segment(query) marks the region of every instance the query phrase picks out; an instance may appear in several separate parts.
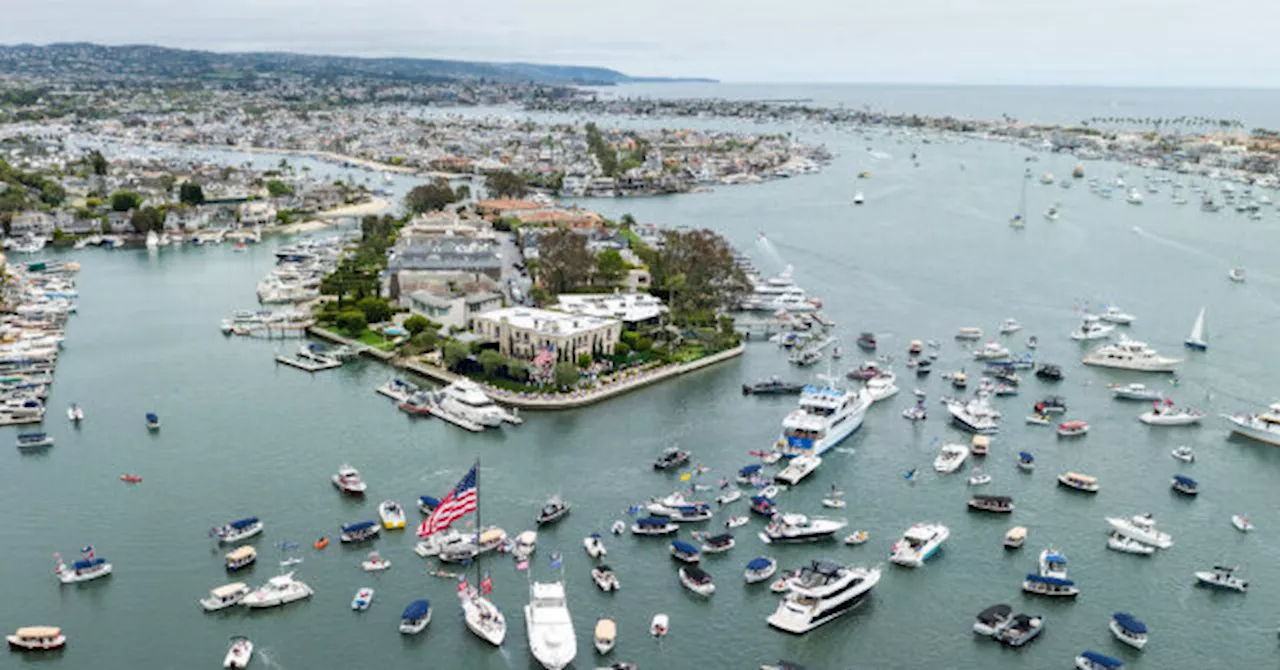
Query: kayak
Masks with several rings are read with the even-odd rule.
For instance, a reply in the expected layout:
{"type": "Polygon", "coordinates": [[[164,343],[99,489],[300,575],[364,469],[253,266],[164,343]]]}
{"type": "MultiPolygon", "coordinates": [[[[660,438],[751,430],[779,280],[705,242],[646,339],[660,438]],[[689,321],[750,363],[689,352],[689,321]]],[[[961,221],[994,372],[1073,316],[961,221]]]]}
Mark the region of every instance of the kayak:
{"type": "Polygon", "coordinates": [[[327,547],[330,541],[329,537],[325,536],[316,541],[313,546],[316,550],[321,550],[327,547]]]}

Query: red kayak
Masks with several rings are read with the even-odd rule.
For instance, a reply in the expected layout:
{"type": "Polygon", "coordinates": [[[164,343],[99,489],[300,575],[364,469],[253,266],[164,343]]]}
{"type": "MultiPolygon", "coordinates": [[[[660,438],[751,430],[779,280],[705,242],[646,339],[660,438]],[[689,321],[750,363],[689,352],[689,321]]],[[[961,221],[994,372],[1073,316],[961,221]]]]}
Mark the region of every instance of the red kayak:
{"type": "Polygon", "coordinates": [[[129,474],[124,474],[120,476],[120,480],[125,482],[134,483],[138,483],[143,481],[143,478],[140,476],[129,474]]]}

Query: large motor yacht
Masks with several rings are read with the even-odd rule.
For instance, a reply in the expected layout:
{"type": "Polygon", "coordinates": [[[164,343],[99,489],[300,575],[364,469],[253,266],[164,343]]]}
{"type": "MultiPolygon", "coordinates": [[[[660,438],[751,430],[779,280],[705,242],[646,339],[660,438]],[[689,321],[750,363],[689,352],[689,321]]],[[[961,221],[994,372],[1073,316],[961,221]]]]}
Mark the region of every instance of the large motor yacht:
{"type": "Polygon", "coordinates": [[[818,560],[786,582],[790,590],[767,621],[771,626],[790,633],[804,634],[852,610],[862,603],[881,577],[881,571],[877,568],[855,568],[843,566],[833,561],[818,560]]]}
{"type": "Polygon", "coordinates": [[[810,542],[828,539],[848,525],[847,520],[816,517],[808,517],[802,514],[788,513],[777,515],[759,536],[764,543],[787,543],[810,542]]]}
{"type": "Polygon", "coordinates": [[[1121,337],[1118,342],[1100,346],[1083,358],[1083,364],[1144,372],[1174,372],[1183,359],[1158,356],[1156,351],[1143,342],[1121,337]]]}
{"type": "Polygon", "coordinates": [[[955,423],[970,431],[978,433],[993,433],[998,431],[999,425],[1000,412],[989,405],[987,392],[979,391],[975,397],[966,402],[948,399],[943,400],[955,423]]]}
{"type": "Polygon", "coordinates": [[[539,583],[533,581],[530,585],[530,602],[524,609],[527,635],[531,653],[546,670],[560,670],[570,664],[576,656],[576,640],[562,582],[539,583]]]}
{"type": "Polygon", "coordinates": [[[476,383],[466,379],[460,379],[441,390],[437,395],[441,408],[475,423],[490,427],[497,427],[506,422],[516,423],[518,419],[490,399],[476,383]]]}
{"type": "Polygon", "coordinates": [[[910,567],[919,567],[928,559],[933,556],[950,534],[949,528],[941,524],[927,523],[919,523],[909,528],[899,540],[893,545],[890,557],[890,561],[899,565],[910,567]]]}
{"type": "Polygon", "coordinates": [[[1231,433],[1271,445],[1280,446],[1280,403],[1271,404],[1267,412],[1252,415],[1246,414],[1222,415],[1222,418],[1231,424],[1231,433]]]}
{"type": "Polygon", "coordinates": [[[307,598],[313,594],[313,590],[306,583],[292,579],[294,572],[269,578],[268,582],[243,598],[242,604],[250,608],[264,608],[278,606],[291,602],[307,598]]]}
{"type": "Polygon", "coordinates": [[[1116,328],[1115,324],[1102,323],[1097,315],[1090,314],[1085,314],[1079,327],[1075,330],[1071,331],[1070,336],[1072,340],[1083,341],[1108,338],[1116,328]]]}
{"type": "Polygon", "coordinates": [[[807,386],[799,397],[799,407],[788,414],[782,422],[782,433],[775,448],[785,455],[821,455],[845,439],[861,426],[867,409],[872,403],[871,397],[865,389],[854,391],[837,388],[833,384],[823,387],[807,386]]]}

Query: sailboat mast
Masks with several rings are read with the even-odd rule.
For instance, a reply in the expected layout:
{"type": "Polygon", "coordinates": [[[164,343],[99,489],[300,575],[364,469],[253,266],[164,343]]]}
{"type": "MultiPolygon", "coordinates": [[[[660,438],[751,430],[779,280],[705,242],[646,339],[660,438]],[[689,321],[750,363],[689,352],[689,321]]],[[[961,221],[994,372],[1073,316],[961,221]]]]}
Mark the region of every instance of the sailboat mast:
{"type": "Polygon", "coordinates": [[[480,544],[483,527],[481,523],[481,507],[480,484],[480,460],[478,456],[475,463],[476,479],[476,540],[477,553],[475,561],[476,567],[476,585],[477,593],[479,592],[481,576],[480,569],[480,544]]]}

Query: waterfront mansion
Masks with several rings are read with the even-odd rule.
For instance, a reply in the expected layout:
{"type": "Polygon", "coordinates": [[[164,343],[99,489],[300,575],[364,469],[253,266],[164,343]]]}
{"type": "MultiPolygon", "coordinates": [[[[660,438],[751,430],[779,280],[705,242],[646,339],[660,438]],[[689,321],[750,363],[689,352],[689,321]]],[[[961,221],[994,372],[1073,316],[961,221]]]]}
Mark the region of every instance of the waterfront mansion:
{"type": "Polygon", "coordinates": [[[480,337],[498,344],[500,352],[506,355],[529,360],[546,350],[553,353],[559,361],[576,362],[581,355],[612,355],[620,338],[623,323],[615,319],[578,315],[527,307],[511,307],[486,312],[473,316],[473,330],[480,337]]]}

